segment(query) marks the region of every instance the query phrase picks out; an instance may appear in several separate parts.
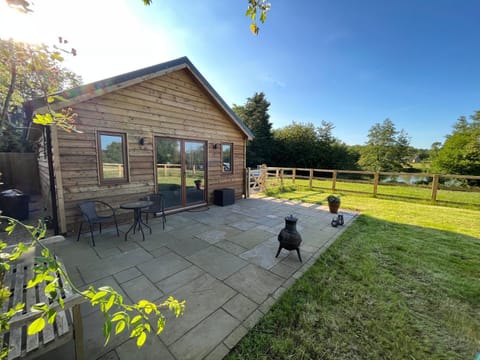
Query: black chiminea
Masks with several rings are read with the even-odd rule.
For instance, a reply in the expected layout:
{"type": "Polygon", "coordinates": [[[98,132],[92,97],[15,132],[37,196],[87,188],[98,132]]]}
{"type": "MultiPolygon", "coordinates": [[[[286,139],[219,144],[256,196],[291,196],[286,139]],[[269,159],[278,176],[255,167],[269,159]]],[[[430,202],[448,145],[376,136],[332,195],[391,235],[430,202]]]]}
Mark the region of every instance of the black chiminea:
{"type": "Polygon", "coordinates": [[[292,215],[285,217],[286,224],[284,229],[282,229],[278,236],[279,246],[276,256],[277,258],[280,253],[282,248],[291,251],[296,249],[300,262],[302,262],[302,259],[300,253],[299,247],[302,241],[301,235],[297,232],[296,227],[297,219],[292,215]]]}

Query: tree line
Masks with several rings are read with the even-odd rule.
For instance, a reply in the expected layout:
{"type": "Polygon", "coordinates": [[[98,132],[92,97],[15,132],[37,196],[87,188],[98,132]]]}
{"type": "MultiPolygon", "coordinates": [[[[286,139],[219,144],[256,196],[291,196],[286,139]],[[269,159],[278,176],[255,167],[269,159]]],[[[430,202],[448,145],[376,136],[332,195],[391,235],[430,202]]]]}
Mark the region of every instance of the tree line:
{"type": "Polygon", "coordinates": [[[413,171],[412,162],[428,161],[430,172],[449,174],[480,175],[480,111],[475,112],[468,120],[465,116],[460,117],[443,144],[437,142],[432,144],[431,149],[417,149],[411,146],[409,137],[405,130],[398,130],[392,120],[387,118],[383,122],[374,124],[369,130],[366,144],[350,146],[332,135],[334,126],[331,122],[321,121],[320,126],[309,123],[296,122],[279,129],[273,129],[268,111],[270,105],[264,93],[260,92],[247,99],[245,105],[233,105],[233,110],[246,124],[252,131],[255,137],[247,146],[247,167],[255,167],[264,163],[270,166],[305,168],[317,168],[380,171],[413,171]]]}

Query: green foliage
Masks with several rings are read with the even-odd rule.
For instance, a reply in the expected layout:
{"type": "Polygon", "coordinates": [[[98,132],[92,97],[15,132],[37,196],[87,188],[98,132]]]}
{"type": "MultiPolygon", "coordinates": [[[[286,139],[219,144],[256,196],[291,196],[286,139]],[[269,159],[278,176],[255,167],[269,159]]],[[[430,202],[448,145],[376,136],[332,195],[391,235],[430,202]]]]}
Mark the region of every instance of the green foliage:
{"type": "Polygon", "coordinates": [[[292,124],[273,131],[275,142],[275,154],[272,165],[302,168],[325,168],[348,169],[356,169],[357,155],[331,134],[334,127],[332,123],[322,121],[321,126],[316,128],[311,122],[306,124],[293,122],[292,124]]]}
{"type": "MultiPolygon", "coordinates": [[[[58,50],[44,45],[36,45],[0,39],[0,135],[2,139],[0,147],[0,151],[31,151],[31,146],[25,139],[25,134],[29,124],[25,122],[22,109],[23,103],[37,98],[43,98],[49,104],[56,100],[60,100],[58,96],[47,97],[48,94],[78,85],[82,79],[61,66],[63,59],[58,50]]],[[[73,124],[75,116],[68,109],[60,113],[50,111],[45,115],[38,114],[34,121],[45,125],[54,123],[68,131],[72,131],[76,128],[73,124]]]]}
{"type": "Polygon", "coordinates": [[[122,160],[123,155],[122,144],[119,142],[112,142],[103,150],[102,151],[102,161],[105,163],[123,163],[123,158],[122,160]]]}
{"type": "Polygon", "coordinates": [[[389,119],[385,119],[382,124],[378,123],[371,127],[369,131],[367,144],[361,149],[361,156],[358,162],[362,169],[373,171],[401,171],[404,167],[408,165],[411,154],[411,150],[408,137],[404,130],[397,131],[393,122],[389,119]]]}
{"type": "MultiPolygon", "coordinates": [[[[90,287],[84,291],[80,291],[72,282],[65,271],[63,266],[40,240],[46,233],[46,226],[40,221],[35,227],[25,225],[17,220],[0,215],[0,220],[8,221],[8,225],[5,230],[9,236],[18,226],[27,230],[32,240],[30,244],[19,243],[12,252],[5,252],[6,243],[0,240],[0,269],[7,271],[10,267],[11,262],[16,260],[23,254],[32,249],[41,248],[41,255],[36,258],[35,277],[26,284],[29,289],[41,283],[45,283],[45,294],[49,300],[49,304],[42,303],[34,304],[30,310],[40,312],[40,316],[28,326],[27,335],[33,335],[43,330],[46,324],[53,324],[56,316],[56,306],[63,308],[64,305],[56,274],[60,274],[71,287],[73,292],[80,295],[93,306],[97,306],[103,314],[105,319],[103,330],[105,338],[105,346],[109,341],[113,331],[115,336],[126,330],[130,330],[130,338],[136,338],[137,347],[142,347],[148,335],[154,330],[156,335],[160,334],[164,329],[166,321],[160,309],[167,309],[174,313],[176,317],[180,316],[184,313],[185,301],[179,301],[171,297],[161,303],[156,304],[147,300],[141,300],[134,304],[126,304],[120,294],[111,287],[101,287],[97,289],[90,287]],[[152,317],[156,318],[154,328],[150,323],[152,317]],[[111,328],[115,323],[115,329],[111,328]]],[[[9,331],[9,322],[15,314],[22,311],[25,306],[25,303],[18,303],[9,310],[0,312],[0,331],[9,331]]],[[[10,293],[8,288],[1,286],[0,306],[9,299],[10,293]]],[[[0,358],[8,357],[8,351],[4,351],[0,354],[0,358]]]]}
{"type": "Polygon", "coordinates": [[[232,109],[240,117],[253,133],[255,138],[247,143],[247,167],[253,167],[264,163],[268,164],[271,163],[274,143],[272,132],[272,125],[269,120],[270,116],[268,112],[270,104],[267,100],[264,93],[260,92],[261,93],[256,93],[250,98],[248,98],[246,104],[243,106],[233,105],[232,109]]]}
{"type": "Polygon", "coordinates": [[[248,7],[245,15],[251,19],[250,29],[253,34],[258,35],[260,29],[257,24],[257,16],[259,12],[260,14],[259,18],[262,24],[265,22],[267,14],[271,7],[271,4],[265,0],[248,0],[248,7]]]}
{"type": "Polygon", "coordinates": [[[329,195],[327,198],[327,202],[329,203],[336,204],[340,204],[341,201],[339,197],[334,195],[329,195]]]}
{"type": "Polygon", "coordinates": [[[79,85],[81,81],[80,77],[61,66],[63,59],[60,55],[59,51],[44,44],[39,45],[35,45],[9,40],[0,39],[0,112],[2,115],[2,121],[6,119],[6,114],[24,102],[79,85]]]}
{"type": "MultiPolygon", "coordinates": [[[[49,108],[48,112],[44,114],[36,114],[32,121],[34,123],[45,126],[50,125],[55,125],[60,128],[67,132],[83,133],[76,128],[75,120],[78,114],[73,112],[73,109],[71,108],[62,109],[60,113],[53,111],[49,108]]],[[[52,97],[48,97],[49,100],[52,97]]]]}
{"type": "Polygon", "coordinates": [[[480,175],[480,111],[470,116],[470,122],[464,117],[460,117],[454,126],[452,134],[448,135],[446,140],[442,147],[437,146],[432,163],[432,170],[439,173],[444,173],[468,175],[480,175]]]}

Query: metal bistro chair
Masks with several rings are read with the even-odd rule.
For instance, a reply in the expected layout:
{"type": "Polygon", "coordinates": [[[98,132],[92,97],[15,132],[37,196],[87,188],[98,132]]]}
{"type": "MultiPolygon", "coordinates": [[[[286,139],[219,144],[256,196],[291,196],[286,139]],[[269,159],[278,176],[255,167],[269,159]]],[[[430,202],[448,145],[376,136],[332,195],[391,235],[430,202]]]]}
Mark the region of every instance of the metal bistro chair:
{"type": "Polygon", "coordinates": [[[99,224],[99,232],[102,233],[102,223],[108,222],[113,219],[116,227],[117,236],[119,236],[119,231],[115,213],[115,211],[112,206],[102,201],[97,200],[95,201],[86,201],[79,204],[83,219],[80,225],[77,238],[77,241],[79,241],[82,228],[84,222],[88,222],[90,229],[91,237],[93,246],[95,247],[95,243],[94,238],[93,231],[95,224],[99,224]],[[101,205],[111,211],[111,214],[107,215],[97,215],[97,205],[101,205]]]}
{"type": "Polygon", "coordinates": [[[146,214],[146,222],[148,225],[148,218],[149,214],[154,214],[155,218],[159,212],[162,219],[163,231],[165,228],[166,221],[165,208],[165,200],[162,194],[156,193],[155,194],[151,194],[141,198],[140,200],[148,201],[152,201],[154,203],[150,207],[142,209],[141,211],[146,214]]]}

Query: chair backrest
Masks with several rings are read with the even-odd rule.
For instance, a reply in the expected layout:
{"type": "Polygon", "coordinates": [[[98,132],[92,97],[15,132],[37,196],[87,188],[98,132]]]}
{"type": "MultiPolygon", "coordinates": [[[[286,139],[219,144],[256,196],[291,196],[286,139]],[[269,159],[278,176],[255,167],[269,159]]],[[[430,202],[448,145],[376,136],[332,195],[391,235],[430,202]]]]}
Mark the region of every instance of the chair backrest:
{"type": "Polygon", "coordinates": [[[153,205],[148,208],[148,209],[153,210],[159,210],[157,211],[163,210],[163,203],[164,199],[162,194],[154,193],[156,194],[152,194],[142,197],[141,200],[153,201],[153,205]]]}
{"type": "Polygon", "coordinates": [[[88,219],[93,219],[97,218],[96,205],[97,204],[93,201],[86,201],[79,204],[80,210],[81,208],[82,215],[88,219]]]}

